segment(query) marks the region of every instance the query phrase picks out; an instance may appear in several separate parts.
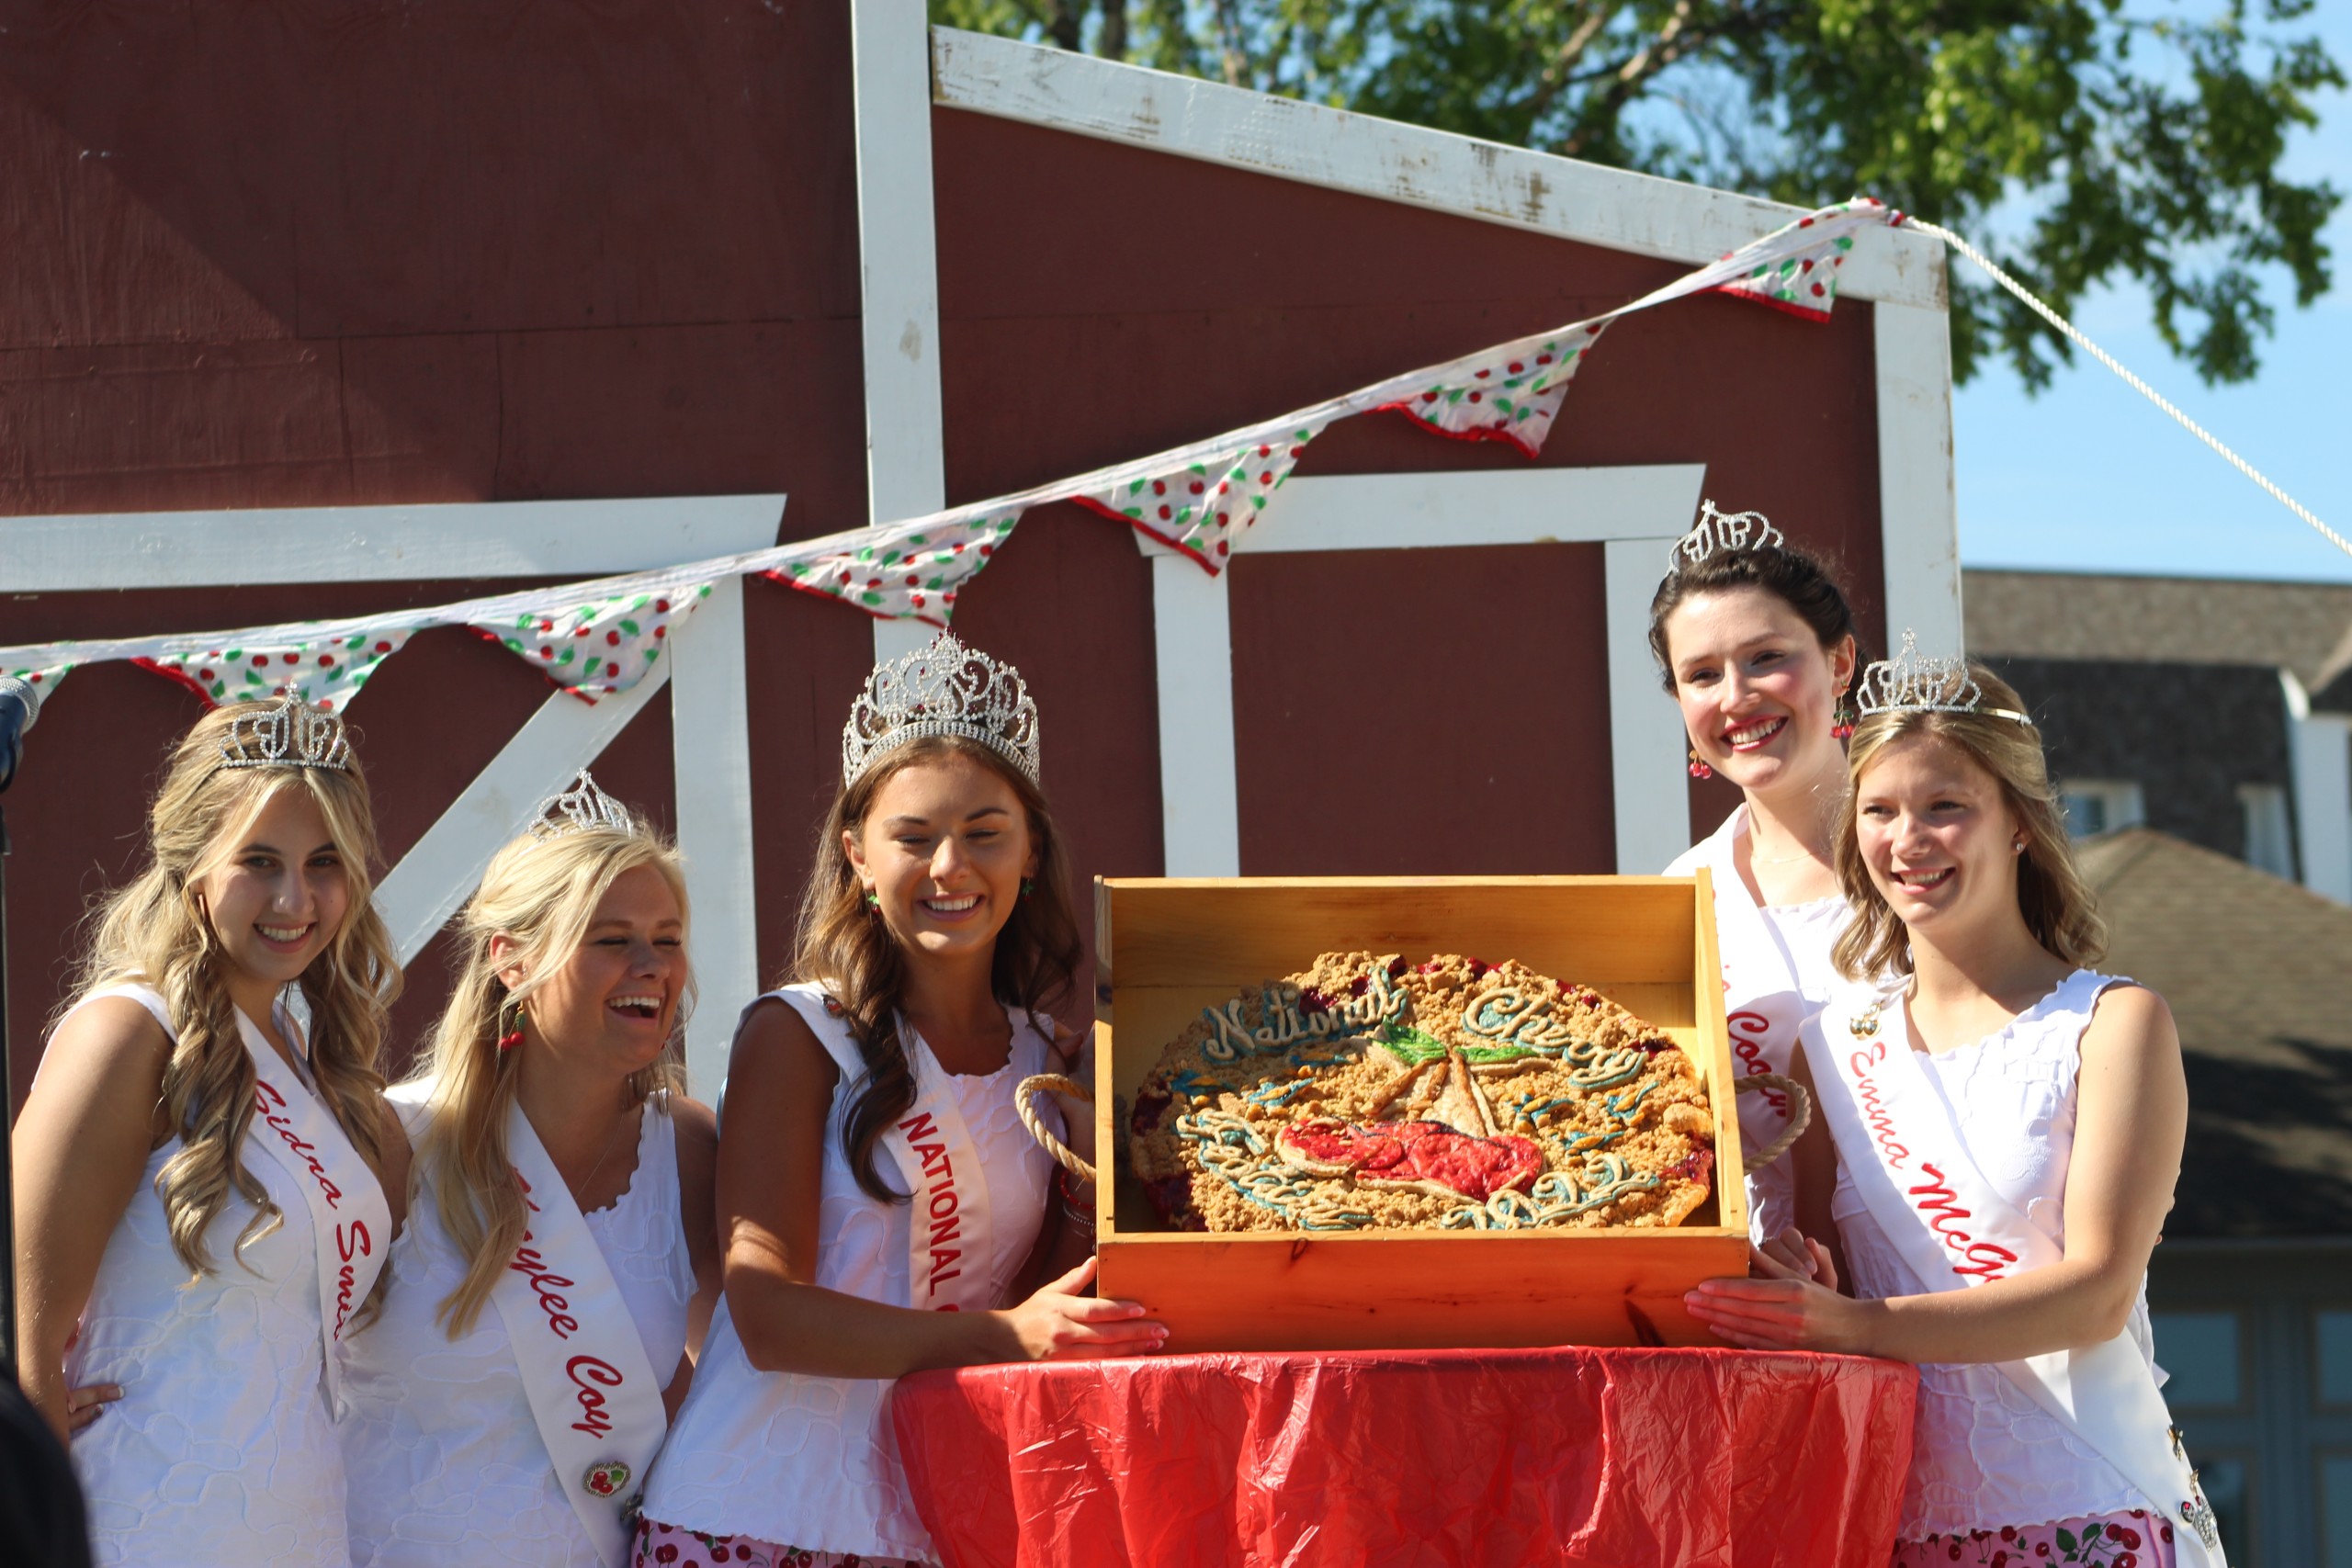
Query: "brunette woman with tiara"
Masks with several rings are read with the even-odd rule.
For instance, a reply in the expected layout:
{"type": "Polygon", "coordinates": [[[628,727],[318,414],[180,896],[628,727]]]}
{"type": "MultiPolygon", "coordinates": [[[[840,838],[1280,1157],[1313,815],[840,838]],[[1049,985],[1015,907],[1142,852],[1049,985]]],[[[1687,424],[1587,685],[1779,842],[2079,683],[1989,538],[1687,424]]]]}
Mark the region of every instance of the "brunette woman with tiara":
{"type": "Polygon", "coordinates": [[[1872,1355],[1919,1363],[1918,1410],[1894,1558],[1899,1568],[1972,1562],[2098,1563],[2102,1568],[2211,1568],[2222,1562],[2214,1520],[2188,1467],[2157,1387],[2144,1301],[2144,1273],[2178,1175],[2188,1105],[2179,1043],[2163,999],[2126,979],[2096,972],[2105,929],[2073,861],[2036,728],[2016,693],[1981,667],[1916,656],[1907,636],[1901,655],[1865,674],[1836,862],[1855,915],[1835,949],[1849,987],[1807,1032],[1805,1047],[1839,1156],[1833,1210],[1853,1278],[1854,1298],[1796,1277],[1709,1280],[1686,1297],[1692,1314],[1734,1344],[1872,1355]]]}
{"type": "MultiPolygon", "coordinates": [[[[700,1369],[648,1487],[635,1562],[661,1568],[897,1562],[936,1556],[910,1501],[884,1412],[889,1380],[920,1369],[1006,1360],[1142,1353],[1165,1339],[1139,1305],[1080,1295],[1091,1276],[1092,1192],[1068,1183],[1022,1125],[1012,1089],[1041,1070],[1080,1071],[1080,1042],[1054,1022],[1080,954],[1060,841],[1040,785],[1036,711],[1017,672],[943,634],[930,647],[875,671],[843,732],[843,783],[821,829],[800,920],[794,981],[752,1003],[738,1030],[729,1068],[718,1184],[726,1287],[700,1369]]],[[[1067,1133],[1081,1156],[1091,1152],[1086,1117],[1071,1116],[1067,1133]]]]}
{"type": "Polygon", "coordinates": [[[148,868],[101,905],[72,1004],[55,1028],[15,1134],[18,1363],[27,1390],[62,1432],[69,1385],[116,1383],[122,1401],[74,1438],[96,1561],[102,1563],[345,1567],[344,1474],[332,1427],[348,1339],[367,1314],[401,1207],[408,1152],[374,1066],[401,971],[369,896],[376,843],[368,791],[339,719],[290,699],[210,711],[178,745],[150,815],[148,868]],[[307,1029],[283,1002],[299,988],[307,1029]]]}
{"type": "Polygon", "coordinates": [[[392,1251],[384,1309],[350,1347],[349,1414],[342,1423],[354,1562],[361,1568],[530,1564],[539,1568],[617,1568],[628,1560],[629,1514],[685,1383],[719,1281],[711,1195],[716,1134],[710,1111],[684,1097],[680,1032],[692,998],[686,891],[676,851],[583,774],[494,858],[457,924],[458,976],[422,1075],[394,1089],[416,1153],[409,1226],[392,1251]]]}
{"type": "MultiPolygon", "coordinates": [[[[1723,514],[1708,501],[1694,529],[1676,544],[1651,607],[1649,643],[1689,735],[1693,776],[1721,775],[1742,789],[1742,802],[1716,830],[1667,867],[1668,875],[1711,869],[1729,1033],[1744,1076],[1800,1074],[1799,1032],[1838,987],[1830,951],[1849,913],[1832,864],[1833,828],[1847,794],[1845,695],[1856,667],[1855,625],[1848,603],[1828,569],[1756,513],[1723,514]]],[[[1747,1172],[1751,1235],[1772,1255],[1836,1278],[1826,1252],[1805,1242],[1800,1223],[1826,1239],[1827,1143],[1816,1134],[1802,1141],[1792,1157],[1747,1172]],[[1811,1195],[1807,1213],[1797,1213],[1800,1165],[1811,1195]]],[[[1737,1100],[1743,1143],[1753,1153],[1781,1140],[1797,1109],[1783,1088],[1756,1084],[1737,1100]]]]}

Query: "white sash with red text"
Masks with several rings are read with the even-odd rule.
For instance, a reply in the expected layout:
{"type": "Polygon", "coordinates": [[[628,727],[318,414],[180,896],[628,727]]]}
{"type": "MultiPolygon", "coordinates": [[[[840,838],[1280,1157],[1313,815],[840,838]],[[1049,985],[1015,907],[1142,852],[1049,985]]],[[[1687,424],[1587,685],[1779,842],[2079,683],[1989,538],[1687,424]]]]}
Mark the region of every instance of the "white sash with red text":
{"type": "MultiPolygon", "coordinates": [[[[1720,956],[1727,972],[1736,968],[1753,981],[1759,970],[1786,984],[1727,999],[1727,1039],[1742,1075],[1790,1074],[1808,1008],[1798,980],[1796,963],[1777,931],[1764,917],[1739,874],[1736,859],[1737,840],[1747,832],[1747,807],[1742,803],[1716,831],[1677,860],[1676,865],[1708,867],[1713,888],[1720,956]]],[[[1768,1087],[1740,1100],[1738,1106],[1748,1141],[1760,1148],[1777,1137],[1790,1114],[1787,1096],[1768,1087]]]]}
{"type": "Polygon", "coordinates": [[[509,1107],[508,1152],[529,1208],[526,1234],[492,1296],[506,1328],[534,1418],[559,1480],[606,1568],[622,1568],[634,1528],[634,1503],[668,1428],[662,1383],[644,1349],[635,1321],[574,1199],[519,1106],[509,1107]]]}
{"type": "MultiPolygon", "coordinates": [[[[322,1103],[293,1074],[251,1019],[239,1010],[237,1023],[256,1073],[255,1112],[246,1142],[283,1167],[304,1196],[314,1231],[323,1341],[323,1377],[330,1412],[340,1417],[343,1412],[339,1345],[354,1316],[374,1287],[390,1247],[392,1227],[389,1204],[379,1179],[322,1103]]],[[[291,1020],[279,1014],[280,1030],[291,1032],[291,1020]]]]}
{"type": "MultiPolygon", "coordinates": [[[[987,1175],[946,1075],[918,1033],[901,1024],[901,1036],[916,1093],[911,1103],[878,1140],[898,1168],[900,1187],[910,1194],[909,1256],[910,1304],[918,1309],[985,1312],[1000,1305],[989,1285],[995,1248],[987,1175]]],[[[773,993],[797,1011],[849,1083],[856,1082],[867,1070],[845,1020],[833,1011],[820,985],[801,982],[773,993]]]]}
{"type": "MultiPolygon", "coordinates": [[[[2064,1248],[2028,1221],[1982,1174],[1948,1102],[1934,1089],[1909,1043],[1907,1020],[1899,998],[1878,1007],[1860,996],[1830,1007],[1806,1040],[1820,1102],[1847,1172],[1877,1224],[1921,1281],[1934,1292],[1966,1288],[2060,1262],[2064,1248]]],[[[2146,1356],[2128,1331],[2102,1343],[1996,1365],[2038,1405],[2091,1447],[2176,1523],[2177,1568],[2226,1568],[2211,1510],[2172,1432],[2172,1422],[2146,1356]]]]}

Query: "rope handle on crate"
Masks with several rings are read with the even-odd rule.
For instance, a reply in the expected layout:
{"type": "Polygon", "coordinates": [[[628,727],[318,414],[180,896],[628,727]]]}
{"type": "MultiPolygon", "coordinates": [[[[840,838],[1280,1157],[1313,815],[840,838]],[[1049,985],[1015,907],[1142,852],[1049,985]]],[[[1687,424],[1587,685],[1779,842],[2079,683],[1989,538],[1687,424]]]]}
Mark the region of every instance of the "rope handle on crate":
{"type": "Polygon", "coordinates": [[[1015,1105],[1023,1125],[1037,1144],[1070,1174],[1089,1183],[1096,1179],[1096,1170],[1069,1149],[1044,1125],[1033,1109],[1032,1095],[1041,1091],[1059,1092],[1088,1105],[1094,1100],[1091,1089],[1061,1074],[1038,1074],[1023,1078],[1015,1089],[1015,1105]]]}
{"type": "Polygon", "coordinates": [[[1809,1127],[1814,1109],[1814,1098],[1804,1085],[1785,1076],[1770,1073],[1756,1073],[1738,1077],[1734,1084],[1735,1093],[1746,1093],[1770,1088],[1789,1095],[1792,1109],[1783,1132],[1762,1149],[1751,1155],[1743,1148],[1743,1165],[1749,1174],[1767,1167],[1783,1156],[1809,1127]]]}

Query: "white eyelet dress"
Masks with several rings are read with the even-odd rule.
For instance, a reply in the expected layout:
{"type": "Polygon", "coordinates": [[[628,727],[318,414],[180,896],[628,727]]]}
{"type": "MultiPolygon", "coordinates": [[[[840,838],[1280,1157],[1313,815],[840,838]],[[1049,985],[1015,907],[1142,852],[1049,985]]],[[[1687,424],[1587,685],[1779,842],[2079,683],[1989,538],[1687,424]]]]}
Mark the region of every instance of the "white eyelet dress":
{"type": "MultiPolygon", "coordinates": [[[[379,1316],[350,1338],[345,1361],[346,1416],[339,1429],[348,1477],[352,1553],[356,1568],[598,1568],[598,1551],[572,1509],[535,1421],[501,1312],[487,1302],[469,1331],[453,1341],[437,1315],[442,1302],[462,1280],[466,1266],[441,1223],[437,1198],[421,1180],[388,1265],[391,1277],[379,1316]]],[[[675,1134],[666,1095],[656,1094],[641,1111],[635,1172],[618,1201],[582,1217],[611,1270],[657,1378],[667,1382],[684,1352],[695,1282],[682,1215],[675,1134]]]]}
{"type": "MultiPolygon", "coordinates": [[[[317,1245],[307,1197],[277,1160],[254,1153],[250,1128],[240,1161],[277,1205],[282,1223],[240,1250],[234,1243],[256,1211],[232,1190],[206,1232],[214,1271],[195,1278],[173,1249],[155,1177],[184,1145],[175,1135],[150,1154],[128,1208],[109,1236],[64,1370],[69,1386],[118,1382],[124,1397],[72,1438],[72,1460],[85,1493],[95,1562],[150,1568],[343,1568],[349,1562],[344,1518],[345,1481],[326,1397],[317,1245]]],[[[164,998],[147,987],[125,985],[83,999],[119,995],[138,1001],[176,1039],[164,998]]]]}
{"type": "MultiPolygon", "coordinates": [[[[912,1505],[887,1416],[888,1382],[763,1371],[750,1363],[722,1297],[695,1377],[652,1473],[641,1511],[650,1524],[791,1546],[808,1552],[933,1561],[937,1553],[912,1505]]],[[[1022,1078],[1044,1070],[1052,1028],[1009,1008],[1013,1032],[1008,1064],[987,1077],[945,1076],[919,1035],[905,1032],[919,1082],[944,1077],[977,1146],[992,1214],[996,1253],[987,1263],[992,1297],[1003,1305],[1042,1229],[1053,1163],[1019,1121],[1012,1092],[1022,1078]]],[[[825,1014],[821,987],[805,983],[769,994],[793,1005],[842,1069],[827,1122],[820,1197],[817,1285],[894,1306],[910,1306],[910,1205],[876,1202],[858,1187],[843,1149],[842,1123],[864,1069],[845,1021],[825,1014]]],[[[887,1155],[877,1152],[885,1182],[902,1185],[887,1155]]]]}
{"type": "MultiPolygon", "coordinates": [[[[2050,1416],[1994,1364],[1922,1364],[1919,1376],[1912,1462],[1896,1533],[1901,1541],[2157,1508],[2115,1466],[2050,1416]]],[[[2076,1120],[2080,1043],[2100,993],[2119,979],[2080,969],[1999,1031],[1973,1043],[1918,1057],[1927,1082],[1950,1106],[1972,1159],[1998,1192],[2036,1228],[2064,1246],[2064,1197],[2076,1120]]],[[[1885,1235],[1840,1163],[1832,1207],[1860,1299],[1926,1294],[1928,1290],[1885,1235]]],[[[2130,1318],[2130,1333],[2154,1366],[2143,1289],[2130,1318]]]]}
{"type": "MultiPolygon", "coordinates": [[[[1851,914],[1844,897],[1836,896],[1789,906],[1759,906],[1752,897],[1734,861],[1737,840],[1748,832],[1748,809],[1744,801],[1714,833],[1680,855],[1667,869],[1668,875],[1690,875],[1701,865],[1712,870],[1728,1035],[1740,1074],[1791,1074],[1802,1032],[1846,983],[1835,971],[1829,953],[1851,914]]],[[[1796,1224],[1792,1158],[1787,1156],[1747,1175],[1750,1235],[1760,1242],[1796,1224]]],[[[1736,1103],[1744,1149],[1760,1150],[1781,1136],[1788,1122],[1782,1095],[1770,1089],[1739,1095],[1736,1103]]]]}

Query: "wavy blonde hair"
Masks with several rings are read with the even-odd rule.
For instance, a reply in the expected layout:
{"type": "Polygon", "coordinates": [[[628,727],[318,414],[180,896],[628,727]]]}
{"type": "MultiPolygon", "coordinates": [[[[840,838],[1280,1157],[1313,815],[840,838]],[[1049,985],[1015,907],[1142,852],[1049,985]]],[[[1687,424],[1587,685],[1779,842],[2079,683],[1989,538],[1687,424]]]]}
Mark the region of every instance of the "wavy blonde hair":
{"type": "MultiPolygon", "coordinates": [[[[1850,788],[1841,809],[1836,838],[1836,869],[1853,916],[1832,948],[1833,963],[1850,980],[1912,973],[1913,964],[1908,931],[1871,880],[1856,832],[1860,780],[1885,748],[1923,735],[1949,741],[1994,780],[2026,839],[2018,867],[2018,908],[2031,935],[2050,953],[2077,966],[2092,964],[2105,954],[2107,931],[2094,895],[2073,859],[2063,815],[2036,727],[1980,712],[1899,711],[1867,716],[1858,725],[1849,750],[1850,788]]],[[[2011,686],[1979,663],[1967,666],[1981,689],[1980,706],[2025,713],[2026,704],[2011,686]]]]}
{"type": "Polygon", "coordinates": [[[239,1157],[255,1107],[257,1073],[243,1040],[227,985],[227,962],[196,885],[233,857],[268,802],[286,791],[304,791],[319,810],[344,866],[350,898],[343,925],[297,982],[309,1008],[311,1073],[329,1111],[368,1165],[380,1173],[381,1077],[376,1068],[390,1007],[401,987],[401,970],[370,894],[378,847],[368,787],[355,756],[347,771],[288,766],[223,769],[220,748],[232,723],[279,705],[243,702],[207,713],[177,744],[148,817],[149,864],[132,882],[102,899],[92,913],[93,934],[74,987],[74,998],[128,982],[151,986],[163,996],[176,1038],[163,1077],[162,1107],[183,1145],[154,1179],[175,1253],[197,1278],[214,1271],[206,1233],[233,1190],[256,1210],[232,1247],[232,1256],[283,1224],[283,1214],[239,1157]]]}
{"type": "MultiPolygon", "coordinates": [[[[519,1061],[497,1043],[529,997],[578,951],[602,899],[621,874],[650,865],[671,887],[690,933],[690,910],[682,863],[673,845],[650,829],[582,829],[544,839],[525,835],[500,850],[455,925],[458,944],[454,987],[434,1032],[430,1054],[412,1082],[430,1083],[432,1117],[418,1147],[417,1181],[434,1190],[439,1219],[467,1264],[466,1273],[435,1313],[452,1339],[472,1328],[526,1230],[526,1208],[511,1160],[505,1131],[519,1077],[519,1061]],[[520,966],[526,977],[510,990],[499,971],[520,966]],[[493,961],[492,939],[503,934],[514,949],[493,961]]],[[[683,1031],[695,995],[690,960],[671,1038],[657,1061],[630,1077],[629,1090],[639,1104],[659,1090],[684,1091],[683,1031]]]]}

